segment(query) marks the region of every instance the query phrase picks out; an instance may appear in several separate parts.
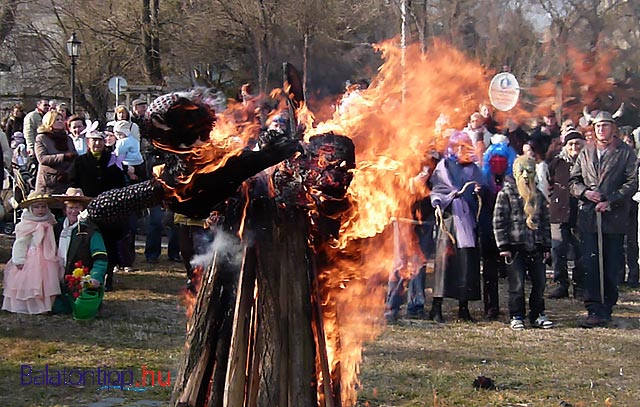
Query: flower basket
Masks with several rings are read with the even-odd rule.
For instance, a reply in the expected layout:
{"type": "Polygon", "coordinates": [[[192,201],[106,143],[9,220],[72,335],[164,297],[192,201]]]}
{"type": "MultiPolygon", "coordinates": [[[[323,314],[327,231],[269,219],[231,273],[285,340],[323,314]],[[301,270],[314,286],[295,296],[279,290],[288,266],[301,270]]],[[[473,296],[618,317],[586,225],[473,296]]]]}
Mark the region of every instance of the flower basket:
{"type": "Polygon", "coordinates": [[[90,320],[94,319],[98,311],[103,298],[104,290],[95,291],[83,290],[81,294],[72,302],[73,314],[73,320],[90,320]]]}

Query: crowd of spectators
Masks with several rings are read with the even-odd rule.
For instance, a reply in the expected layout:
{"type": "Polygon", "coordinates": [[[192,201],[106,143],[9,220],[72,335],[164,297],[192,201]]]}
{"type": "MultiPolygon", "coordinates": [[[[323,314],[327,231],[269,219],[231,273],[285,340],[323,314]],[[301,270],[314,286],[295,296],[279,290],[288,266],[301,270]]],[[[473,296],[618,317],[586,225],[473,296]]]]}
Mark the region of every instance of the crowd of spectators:
{"type": "MultiPolygon", "coordinates": [[[[74,191],[89,199],[107,191],[147,180],[152,167],[162,162],[152,145],[140,135],[148,100],[142,98],[132,101],[133,115],[125,105],[116,106],[113,120],[101,126],[98,122],[92,122],[81,115],[72,115],[63,103],[43,99],[37,101],[35,109],[25,114],[21,104],[16,104],[0,128],[0,145],[8,178],[4,184],[6,189],[21,169],[32,168],[33,181],[14,201],[47,205],[46,212],[63,225],[69,218],[67,211],[72,202],[50,199],[74,191]],[[26,197],[36,195],[35,201],[26,197]]],[[[127,219],[101,226],[99,233],[101,243],[99,252],[105,255],[104,268],[101,263],[99,282],[107,292],[116,289],[117,273],[132,271],[135,258],[135,238],[144,221],[145,259],[147,263],[156,263],[160,260],[163,236],[167,236],[168,244],[167,257],[169,261],[184,262],[188,277],[187,288],[192,289],[193,266],[189,263],[194,252],[194,240],[198,249],[203,242],[211,242],[211,234],[203,220],[189,219],[179,214],[174,214],[159,206],[142,213],[134,213],[127,219]],[[195,230],[197,224],[201,230],[195,230]]],[[[17,307],[18,312],[39,313],[51,311],[50,300],[30,311],[26,307],[17,307]]],[[[14,208],[24,216],[31,217],[31,206],[14,208]]],[[[43,222],[34,225],[49,225],[49,215],[42,214],[43,222]]],[[[72,224],[79,221],[74,218],[72,224]]]]}
{"type": "MultiPolygon", "coordinates": [[[[635,139],[639,129],[616,125],[616,117],[605,111],[592,112],[577,123],[567,120],[559,125],[556,112],[550,110],[528,128],[510,119],[503,125],[495,120],[491,105],[485,103],[469,116],[468,125],[461,130],[447,129],[448,119],[442,115],[438,120],[436,133],[443,135],[447,145],[444,151],[431,151],[423,163],[422,171],[409,183],[414,191],[431,190],[429,197],[419,199],[414,216],[421,251],[426,259],[435,261],[431,310],[425,315],[425,266],[421,265],[404,277],[400,270],[391,270],[385,315],[390,322],[397,319],[403,300],[407,300],[407,315],[413,317],[425,316],[440,323],[445,321],[442,309],[443,298],[453,298],[459,302],[458,319],[476,321],[469,311],[468,302],[484,299],[484,319],[497,320],[501,314],[498,295],[498,278],[507,277],[509,289],[508,310],[511,327],[516,330],[524,329],[527,316],[532,327],[549,328],[554,325],[545,313],[544,292],[546,283],[545,264],[553,267],[554,285],[546,297],[554,299],[573,297],[584,302],[588,315],[579,325],[588,328],[608,325],[618,297],[618,284],[638,288],[638,163],[635,139]],[[525,311],[524,285],[527,280],[532,284],[528,316],[525,311]]],[[[405,267],[407,261],[394,262],[405,267]]]]}

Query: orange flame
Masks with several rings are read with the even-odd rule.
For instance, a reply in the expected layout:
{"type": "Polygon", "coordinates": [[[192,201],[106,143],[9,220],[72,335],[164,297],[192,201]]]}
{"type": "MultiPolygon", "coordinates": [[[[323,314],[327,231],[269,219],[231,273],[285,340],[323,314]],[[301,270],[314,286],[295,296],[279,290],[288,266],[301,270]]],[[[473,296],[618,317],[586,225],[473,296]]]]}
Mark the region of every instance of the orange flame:
{"type": "Polygon", "coordinates": [[[486,97],[488,74],[477,61],[469,60],[460,52],[441,42],[435,42],[423,56],[417,46],[407,47],[403,82],[401,50],[390,41],[379,46],[385,61],[369,89],[347,92],[332,119],[318,124],[315,128],[307,127],[305,138],[330,131],[349,136],[356,146],[357,164],[348,194],[354,208],[342,221],[339,239],[328,249],[332,264],[320,274],[325,333],[332,373],[340,382],[342,405],[354,405],[357,397],[358,374],[363,344],[377,335],[382,329],[387,277],[394,264],[394,247],[388,226],[393,216],[409,217],[409,208],[417,197],[409,192],[409,180],[419,172],[421,159],[428,150],[442,150],[446,141],[436,129],[435,123],[441,113],[448,115],[450,123],[461,129],[466,119],[486,97]]]}
{"type": "Polygon", "coordinates": [[[186,307],[187,327],[187,332],[191,331],[191,324],[190,326],[191,317],[195,308],[197,298],[197,294],[199,290],[203,273],[203,266],[196,266],[193,271],[193,275],[191,281],[192,286],[193,285],[194,289],[190,290],[186,288],[181,291],[182,301],[183,305],[186,307]]]}
{"type": "MultiPolygon", "coordinates": [[[[448,141],[447,132],[436,124],[441,115],[446,115],[450,127],[462,129],[469,116],[486,100],[489,81],[493,73],[484,69],[481,64],[441,41],[434,41],[424,54],[417,45],[407,47],[405,56],[394,41],[387,41],[378,46],[385,61],[368,89],[351,89],[344,95],[331,119],[317,124],[313,114],[303,102],[296,113],[299,126],[305,129],[304,140],[308,141],[314,135],[330,132],[350,136],[356,147],[357,164],[347,194],[353,208],[342,218],[339,239],[320,249],[326,251],[328,263],[318,271],[319,301],[322,307],[324,336],[331,374],[330,378],[318,378],[318,387],[330,381],[339,385],[342,406],[355,405],[357,396],[358,376],[364,343],[374,338],[382,329],[386,287],[389,272],[398,265],[397,257],[408,257],[408,250],[395,250],[389,225],[392,217],[409,217],[411,204],[420,196],[410,193],[410,179],[421,171],[421,159],[430,151],[443,152],[448,141]]],[[[208,172],[224,164],[230,156],[239,152],[245,142],[256,133],[257,121],[251,118],[261,114],[255,99],[233,106],[218,117],[205,153],[195,156],[208,172]]],[[[570,80],[563,78],[570,88],[589,93],[604,74],[600,68],[577,63],[575,77],[570,80]]],[[[537,85],[534,96],[540,99],[550,98],[556,88],[552,82],[537,85]]],[[[280,89],[271,94],[280,101],[278,110],[265,115],[266,122],[288,107],[280,89]]],[[[521,106],[508,114],[516,119],[525,117],[525,109],[521,106]]],[[[402,259],[402,268],[416,267],[416,262],[402,259]]],[[[311,224],[317,210],[310,204],[311,224]]],[[[186,189],[190,178],[184,178],[179,184],[186,189]]],[[[319,165],[329,164],[325,157],[321,157],[319,165]]],[[[318,194],[312,187],[307,194],[318,194]]]]}

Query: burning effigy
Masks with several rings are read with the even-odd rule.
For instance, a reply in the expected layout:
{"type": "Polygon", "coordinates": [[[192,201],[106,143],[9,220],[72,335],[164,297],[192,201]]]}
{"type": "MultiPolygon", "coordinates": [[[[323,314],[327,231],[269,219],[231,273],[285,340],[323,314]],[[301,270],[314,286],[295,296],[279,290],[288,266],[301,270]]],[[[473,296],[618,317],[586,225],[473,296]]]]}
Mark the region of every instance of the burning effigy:
{"type": "MultiPolygon", "coordinates": [[[[273,109],[263,109],[258,99],[246,96],[242,102],[214,115],[202,90],[165,95],[152,103],[148,112],[149,136],[155,146],[167,154],[165,164],[156,168],[154,179],[101,195],[87,208],[92,219],[103,223],[126,212],[163,203],[175,212],[203,219],[216,211],[219,230],[226,231],[239,253],[213,249],[211,266],[201,270],[199,289],[191,307],[186,341],[172,400],[174,406],[355,406],[363,344],[376,336],[384,325],[386,283],[390,269],[399,276],[410,276],[419,265],[410,254],[410,243],[393,241],[391,221],[407,215],[417,198],[409,184],[433,151],[444,151],[452,128],[462,128],[469,114],[484,102],[491,72],[450,45],[436,41],[424,52],[414,45],[402,50],[391,41],[378,45],[384,62],[368,87],[350,88],[330,118],[318,124],[301,95],[301,88],[294,71],[287,67],[288,83],[270,96],[280,103],[273,109]]],[[[509,113],[512,119],[520,119],[529,113],[519,107],[509,113]]],[[[550,93],[541,88],[541,97],[550,93]]]]}

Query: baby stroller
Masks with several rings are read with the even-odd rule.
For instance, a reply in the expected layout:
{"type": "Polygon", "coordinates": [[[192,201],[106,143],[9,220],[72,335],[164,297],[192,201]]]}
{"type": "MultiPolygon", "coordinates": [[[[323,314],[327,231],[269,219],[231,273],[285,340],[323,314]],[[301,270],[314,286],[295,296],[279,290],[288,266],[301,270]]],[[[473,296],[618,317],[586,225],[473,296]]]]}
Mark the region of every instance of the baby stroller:
{"type": "Polygon", "coordinates": [[[38,165],[34,157],[29,157],[26,153],[26,146],[24,143],[24,138],[21,138],[21,133],[16,132],[12,138],[11,145],[13,152],[11,174],[5,169],[5,182],[2,199],[3,205],[5,209],[5,216],[4,233],[9,234],[13,233],[16,224],[20,218],[20,212],[17,208],[18,204],[24,200],[35,189],[35,185],[38,165]],[[12,214],[11,220],[6,219],[8,214],[12,214]]]}

